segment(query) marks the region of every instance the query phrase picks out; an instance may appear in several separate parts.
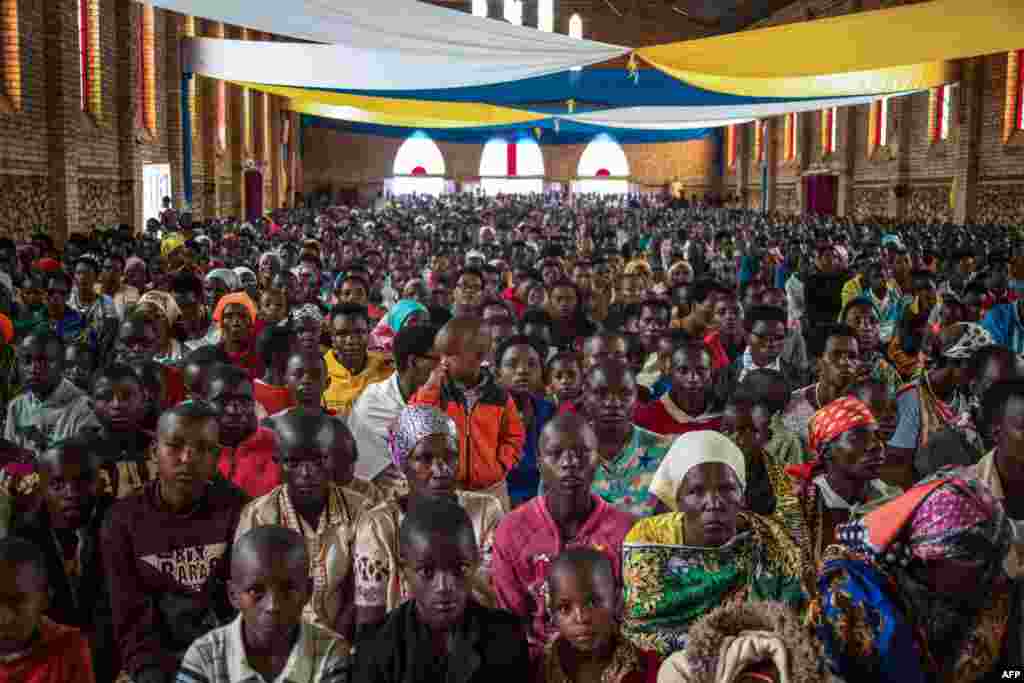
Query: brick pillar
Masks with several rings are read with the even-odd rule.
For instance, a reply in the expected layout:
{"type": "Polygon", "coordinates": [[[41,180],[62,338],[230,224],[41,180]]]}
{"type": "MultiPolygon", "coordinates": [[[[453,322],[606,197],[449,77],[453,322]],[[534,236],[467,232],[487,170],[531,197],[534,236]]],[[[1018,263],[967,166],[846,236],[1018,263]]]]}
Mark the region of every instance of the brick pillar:
{"type": "Polygon", "coordinates": [[[848,107],[838,108],[836,125],[840,126],[837,137],[837,155],[840,160],[840,165],[837,186],[837,201],[836,212],[838,216],[846,217],[853,214],[853,196],[855,165],[855,147],[856,143],[855,128],[855,118],[857,107],[848,107]]]}
{"type": "Polygon", "coordinates": [[[767,167],[767,184],[761,189],[766,199],[767,211],[772,212],[776,210],[777,194],[778,158],[777,140],[780,124],[784,124],[784,119],[774,118],[767,121],[765,132],[765,156],[764,160],[767,167]]]}
{"type": "Polygon", "coordinates": [[[982,106],[985,83],[985,57],[970,58],[962,62],[962,78],[959,96],[959,134],[955,149],[954,184],[954,223],[964,225],[975,216],[976,210],[979,169],[979,146],[981,135],[983,111],[982,106]]]}
{"type": "Polygon", "coordinates": [[[738,197],[740,206],[746,208],[749,194],[751,148],[752,144],[751,137],[753,133],[751,126],[756,124],[738,124],[736,128],[737,142],[736,171],[736,185],[735,190],[738,197]]]}
{"type": "Polygon", "coordinates": [[[117,64],[119,97],[116,115],[119,144],[118,157],[121,176],[121,219],[140,230],[144,227],[143,219],[144,209],[143,205],[142,162],[136,128],[136,108],[143,105],[138,100],[138,44],[139,16],[142,10],[141,5],[133,0],[117,0],[117,34],[119,41],[118,60],[117,64]]]}
{"type": "Polygon", "coordinates": [[[82,112],[80,102],[80,83],[78,67],[77,7],[75,0],[53,0],[43,4],[46,30],[46,47],[44,52],[47,94],[46,98],[48,138],[47,159],[49,167],[49,189],[52,205],[52,222],[47,228],[56,243],[61,245],[78,225],[78,171],[77,156],[71,152],[87,115],[82,112]]]}
{"type": "Polygon", "coordinates": [[[902,219],[906,212],[910,176],[912,119],[912,98],[926,95],[917,94],[891,99],[889,105],[894,111],[896,123],[895,135],[897,147],[896,171],[891,181],[889,196],[889,216],[898,219],[902,219]]]}
{"type": "Polygon", "coordinates": [[[537,28],[539,23],[538,0],[523,0],[523,25],[532,28],[537,28]]]}
{"type": "Polygon", "coordinates": [[[183,206],[185,200],[182,110],[181,95],[182,60],[181,55],[181,40],[184,36],[184,17],[176,13],[157,10],[157,22],[163,16],[165,29],[165,63],[162,76],[166,100],[166,120],[165,125],[167,132],[168,160],[170,165],[174,206],[183,206]]]}

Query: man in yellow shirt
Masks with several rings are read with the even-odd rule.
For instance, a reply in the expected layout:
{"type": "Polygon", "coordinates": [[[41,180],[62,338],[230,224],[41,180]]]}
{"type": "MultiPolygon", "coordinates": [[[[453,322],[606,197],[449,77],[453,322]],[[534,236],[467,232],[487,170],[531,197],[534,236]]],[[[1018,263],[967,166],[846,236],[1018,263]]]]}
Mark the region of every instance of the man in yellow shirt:
{"type": "Polygon", "coordinates": [[[330,316],[330,334],[332,347],[324,355],[330,381],[323,395],[325,406],[330,410],[336,411],[339,417],[347,417],[355,401],[368,385],[387,379],[393,371],[393,362],[389,355],[368,352],[370,325],[367,307],[355,304],[343,304],[335,307],[330,316]]]}

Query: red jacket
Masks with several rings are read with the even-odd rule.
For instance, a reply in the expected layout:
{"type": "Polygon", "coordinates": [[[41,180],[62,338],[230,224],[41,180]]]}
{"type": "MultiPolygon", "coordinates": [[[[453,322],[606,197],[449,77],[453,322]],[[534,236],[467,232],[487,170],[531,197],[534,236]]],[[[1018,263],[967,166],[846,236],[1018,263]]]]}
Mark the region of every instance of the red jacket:
{"type": "Polygon", "coordinates": [[[450,382],[443,387],[424,385],[412,398],[409,405],[432,405],[444,411],[456,422],[459,439],[459,460],[456,479],[461,488],[472,490],[486,489],[505,479],[508,473],[520,460],[525,439],[525,430],[514,401],[508,393],[496,384],[490,374],[484,371],[482,375],[482,395],[467,415],[465,398],[450,382]]]}

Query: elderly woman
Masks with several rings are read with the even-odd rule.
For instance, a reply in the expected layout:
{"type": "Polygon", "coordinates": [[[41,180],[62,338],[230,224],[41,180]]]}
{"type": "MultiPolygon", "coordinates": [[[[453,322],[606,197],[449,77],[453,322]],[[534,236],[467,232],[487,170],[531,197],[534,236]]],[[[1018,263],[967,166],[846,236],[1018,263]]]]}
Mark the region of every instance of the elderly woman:
{"type": "Polygon", "coordinates": [[[881,683],[974,682],[1019,661],[1020,638],[1006,636],[1019,630],[1011,619],[1011,603],[1016,600],[1003,568],[1012,532],[1002,506],[983,485],[973,480],[941,477],[919,485],[838,530],[839,544],[827,548],[818,581],[819,594],[810,611],[830,669],[845,681],[875,681],[881,683]]]}
{"type": "Polygon", "coordinates": [[[391,354],[394,338],[405,325],[419,325],[428,324],[430,320],[430,314],[426,307],[416,301],[409,299],[402,299],[396,302],[371,332],[368,350],[391,354]]]}
{"type": "Polygon", "coordinates": [[[182,313],[173,296],[164,291],[152,290],[143,295],[137,304],[137,308],[155,320],[159,328],[159,352],[152,359],[162,364],[176,364],[183,360],[185,354],[185,350],[182,344],[172,336],[172,329],[182,313]]]}
{"type": "Polygon", "coordinates": [[[626,538],[623,548],[623,576],[625,587],[624,633],[639,647],[654,650],[664,656],[686,648],[690,624],[719,605],[776,599],[798,609],[804,601],[800,552],[781,523],[742,510],[747,470],[742,451],[724,435],[709,430],[684,434],[676,440],[662,462],[651,484],[651,492],[674,512],[638,521],[626,538]]]}
{"type": "Polygon", "coordinates": [[[825,548],[835,542],[835,531],[837,527],[861,515],[880,501],[890,499],[902,493],[901,489],[889,485],[878,478],[885,459],[885,447],[880,438],[878,422],[865,404],[853,397],[844,397],[834,401],[815,413],[810,422],[810,448],[815,457],[806,464],[789,466],[785,469],[797,482],[796,493],[800,506],[802,521],[797,540],[801,546],[806,571],[816,572],[825,548]]]}
{"type": "Polygon", "coordinates": [[[252,380],[263,375],[262,360],[254,349],[252,330],[257,318],[256,306],[244,291],[222,296],[218,302],[212,317],[220,332],[220,342],[216,345],[228,363],[236,366],[246,371],[252,380]]]}
{"type": "Polygon", "coordinates": [[[483,561],[474,580],[474,597],[482,604],[492,607],[495,603],[490,577],[493,535],[503,512],[500,502],[490,495],[455,490],[455,473],[459,450],[455,421],[432,406],[408,406],[400,413],[389,434],[388,445],[393,463],[408,481],[409,494],[383,503],[363,514],[357,528],[354,555],[356,622],[361,625],[378,623],[392,610],[410,597],[408,580],[401,570],[398,533],[402,521],[411,507],[424,500],[440,498],[456,499],[471,518],[483,561]]]}

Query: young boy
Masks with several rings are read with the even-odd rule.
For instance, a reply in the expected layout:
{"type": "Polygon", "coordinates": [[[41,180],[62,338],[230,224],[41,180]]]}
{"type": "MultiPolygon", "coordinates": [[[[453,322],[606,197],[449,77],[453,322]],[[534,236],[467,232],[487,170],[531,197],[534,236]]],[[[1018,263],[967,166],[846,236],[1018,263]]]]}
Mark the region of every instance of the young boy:
{"type": "Polygon", "coordinates": [[[117,498],[128,496],[156,475],[150,467],[151,460],[149,450],[153,440],[152,433],[146,428],[147,406],[147,392],[135,371],[130,367],[120,364],[113,364],[103,369],[95,378],[92,394],[94,411],[100,426],[86,432],[101,443],[96,454],[101,458],[102,478],[106,492],[117,498]]]}
{"type": "Polygon", "coordinates": [[[535,682],[540,683],[589,683],[593,681],[615,680],[619,683],[654,683],[660,666],[659,657],[654,653],[640,650],[621,634],[619,626],[622,607],[622,591],[617,585],[613,566],[607,555],[594,549],[581,547],[563,551],[551,564],[547,580],[549,613],[559,635],[546,649],[535,682]]]}
{"type": "Polygon", "coordinates": [[[112,506],[101,531],[101,544],[111,598],[115,634],[122,659],[122,668],[134,683],[167,683],[180,667],[182,655],[195,639],[228,621],[234,615],[226,593],[229,549],[246,495],[215,475],[220,451],[219,413],[206,402],[184,402],[161,415],[154,454],[159,477],[112,506]]]}
{"type": "Polygon", "coordinates": [[[263,329],[273,327],[288,319],[289,315],[289,307],[286,293],[282,290],[274,289],[267,289],[262,294],[259,301],[259,312],[257,325],[263,329]]]}
{"type": "Polygon", "coordinates": [[[309,559],[302,536],[294,531],[277,526],[263,526],[249,531],[238,539],[233,549],[230,571],[229,596],[239,615],[234,621],[199,638],[187,650],[177,677],[178,683],[205,683],[219,681],[261,680],[266,681],[301,681],[305,683],[347,683],[349,679],[349,645],[343,638],[302,618],[303,608],[312,593],[307,572],[309,559]]]}
{"type": "Polygon", "coordinates": [[[46,561],[50,601],[45,615],[56,622],[80,628],[91,644],[93,670],[98,681],[112,681],[117,675],[117,656],[112,630],[109,595],[101,559],[99,533],[102,520],[114,499],[103,493],[98,462],[104,443],[94,438],[79,436],[59,443],[43,453],[38,462],[39,472],[44,482],[42,488],[43,505],[38,513],[18,512],[13,519],[11,534],[35,543],[46,561]]]}
{"type": "Polygon", "coordinates": [[[505,476],[520,460],[525,438],[524,427],[513,398],[495,382],[492,375],[480,367],[490,348],[490,338],[482,332],[480,319],[468,317],[457,317],[448,322],[437,335],[434,346],[443,357],[439,365],[412,399],[409,405],[431,405],[447,413],[456,423],[462,448],[456,478],[458,488],[495,495],[506,510],[511,509],[505,476]]]}
{"type": "Polygon", "coordinates": [[[304,614],[310,621],[344,634],[351,630],[351,610],[345,609],[351,604],[352,586],[352,545],[358,520],[368,501],[362,496],[335,483],[335,477],[351,480],[355,457],[351,435],[342,421],[327,416],[291,414],[274,419],[277,436],[277,462],[280,466],[283,483],[247,505],[242,512],[236,533],[237,539],[253,528],[268,525],[282,525],[301,534],[313,563],[308,570],[313,582],[313,591],[304,614]],[[339,456],[341,452],[347,453],[347,459],[339,456]]]}
{"type": "Polygon", "coordinates": [[[582,369],[578,354],[574,352],[560,352],[548,362],[545,375],[547,390],[549,398],[558,407],[560,412],[575,412],[575,402],[580,396],[582,385],[582,369]]]}
{"type": "Polygon", "coordinates": [[[88,392],[90,388],[92,376],[97,368],[97,357],[94,349],[87,344],[77,343],[66,346],[64,360],[64,377],[81,390],[88,392]]]}
{"type": "Polygon", "coordinates": [[[471,578],[480,559],[472,524],[466,512],[455,502],[444,498],[419,501],[403,519],[399,532],[399,550],[400,560],[412,598],[390,613],[379,627],[369,630],[358,646],[352,680],[367,683],[427,682],[454,680],[476,683],[486,681],[527,681],[531,679],[528,648],[519,618],[505,612],[482,607],[471,598],[471,578]]]}
{"type": "Polygon", "coordinates": [[[44,616],[49,600],[46,561],[39,549],[24,539],[9,537],[0,541],[0,601],[7,616],[0,625],[0,680],[13,682],[78,683],[95,683],[88,642],[78,629],[58,624],[44,616]]]}

